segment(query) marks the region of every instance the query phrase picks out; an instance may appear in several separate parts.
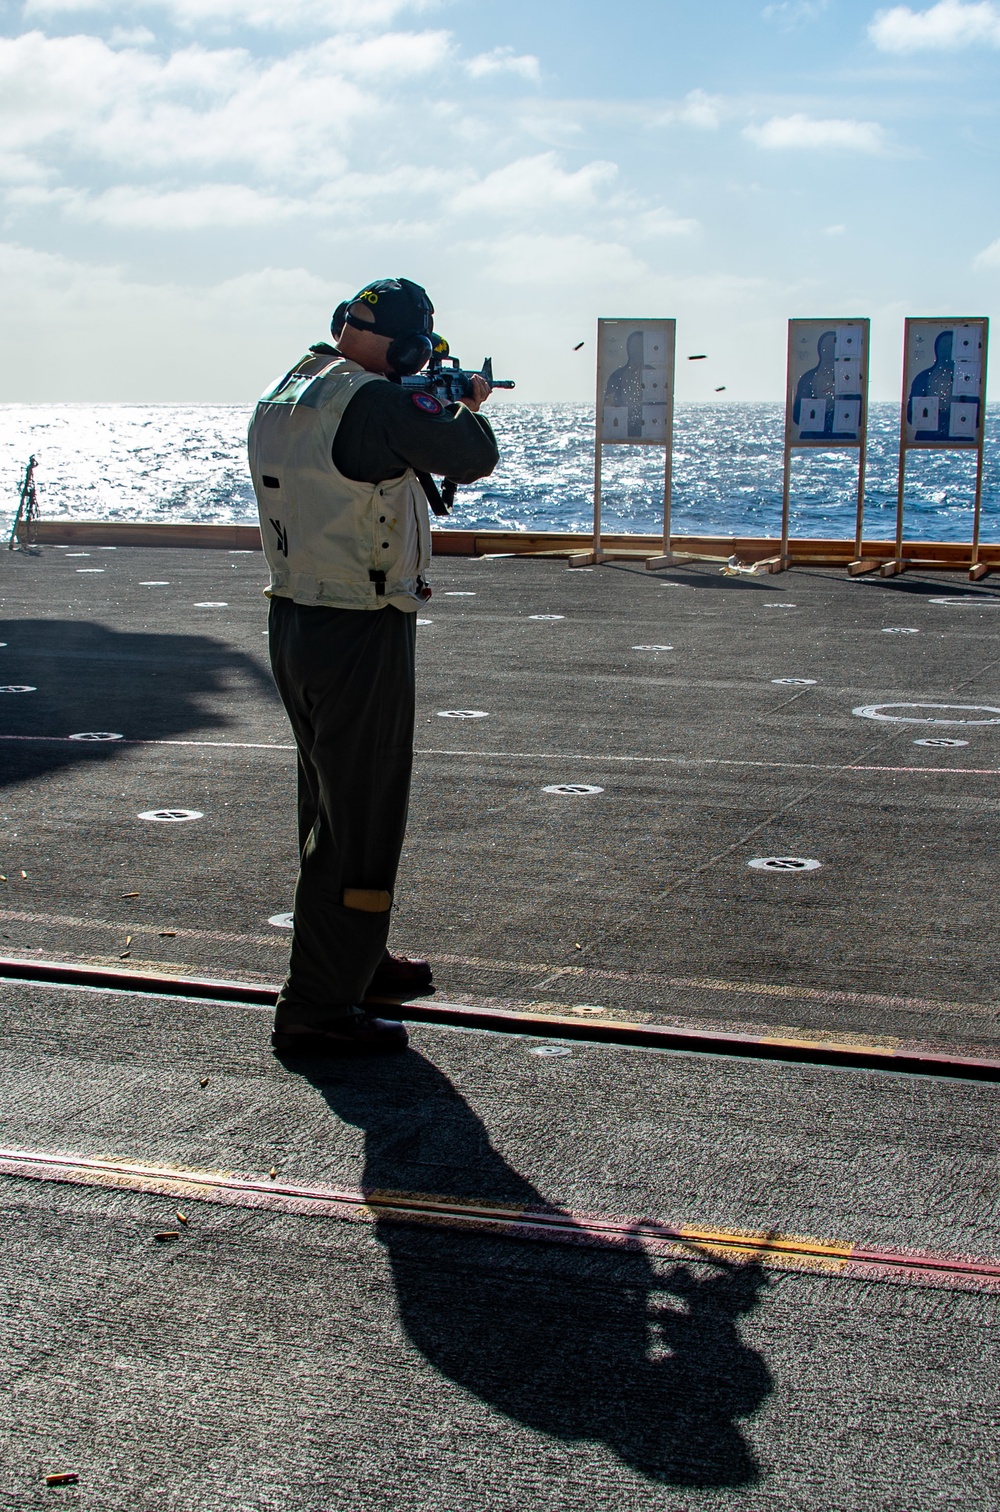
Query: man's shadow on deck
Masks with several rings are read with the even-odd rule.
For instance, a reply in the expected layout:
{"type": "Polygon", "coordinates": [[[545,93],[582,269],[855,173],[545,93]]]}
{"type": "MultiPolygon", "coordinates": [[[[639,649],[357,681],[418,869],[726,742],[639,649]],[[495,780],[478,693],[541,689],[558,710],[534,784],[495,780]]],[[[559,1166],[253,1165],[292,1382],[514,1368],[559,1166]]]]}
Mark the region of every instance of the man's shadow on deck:
{"type": "MultiPolygon", "coordinates": [[[[561,1247],[377,1220],[377,1235],[388,1255],[405,1333],[430,1364],[444,1376],[526,1427],[565,1441],[603,1441],[627,1464],[650,1480],[691,1487],[733,1487],[754,1484],[762,1473],[736,1420],[753,1414],[772,1390],[764,1360],[739,1337],[738,1321],[756,1307],[767,1278],[757,1264],[729,1265],[713,1261],[711,1271],[609,1247],[561,1247]]],[[[314,1065],[285,1056],[289,1071],[306,1074],[338,1117],[365,1132],[364,1192],[411,1192],[557,1212],[493,1147],[484,1124],[444,1074],[413,1050],[399,1059],[314,1065]]]]}
{"type": "Polygon", "coordinates": [[[0,692],[0,786],[29,782],[83,762],[115,760],[133,740],[175,740],[199,734],[205,739],[226,729],[231,721],[218,707],[233,676],[253,683],[257,695],[272,703],[278,698],[269,671],[255,659],[220,640],[201,634],[148,631],[122,631],[92,620],[36,618],[0,620],[0,686],[32,689],[26,692],[0,692]],[[68,739],[80,734],[124,737],[120,739],[68,739]]]}

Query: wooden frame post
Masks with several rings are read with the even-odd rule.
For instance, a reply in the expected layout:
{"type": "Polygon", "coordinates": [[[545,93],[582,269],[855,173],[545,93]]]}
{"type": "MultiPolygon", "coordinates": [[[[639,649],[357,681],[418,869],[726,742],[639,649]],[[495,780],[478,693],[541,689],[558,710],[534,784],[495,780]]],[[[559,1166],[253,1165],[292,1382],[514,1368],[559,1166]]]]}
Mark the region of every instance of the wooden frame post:
{"type": "Polygon", "coordinates": [[[984,324],[982,350],[982,383],[980,395],[980,421],[974,506],[972,545],[969,577],[970,581],[975,581],[985,576],[990,569],[988,565],[980,561],[979,556],[982,493],[984,465],[987,372],[989,329],[988,319],[984,324]]]}
{"type": "Polygon", "coordinates": [[[647,558],[645,564],[647,570],[655,570],[672,565],[677,560],[673,555],[671,541],[672,477],[672,461],[675,373],[676,363],[672,360],[670,390],[668,395],[665,434],[664,489],[663,505],[662,550],[660,554],[647,558]]]}
{"type": "Polygon", "coordinates": [[[969,577],[971,582],[983,578],[990,569],[988,565],[979,561],[979,548],[982,490],[984,463],[984,424],[977,453],[977,469],[975,491],[972,546],[969,577]]]}
{"type": "Polygon", "coordinates": [[[602,413],[601,375],[599,358],[600,350],[600,321],[598,327],[598,359],[595,383],[594,453],[593,518],[592,548],[588,551],[572,552],[567,559],[567,567],[578,568],[601,563],[604,558],[601,542],[602,484],[602,441],[601,437],[602,413]]]}

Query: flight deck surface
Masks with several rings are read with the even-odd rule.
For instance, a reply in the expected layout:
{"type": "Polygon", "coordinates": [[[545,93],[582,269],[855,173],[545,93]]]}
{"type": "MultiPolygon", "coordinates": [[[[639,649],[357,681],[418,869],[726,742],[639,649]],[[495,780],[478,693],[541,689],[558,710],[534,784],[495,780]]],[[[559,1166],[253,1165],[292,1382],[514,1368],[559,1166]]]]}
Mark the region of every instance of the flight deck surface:
{"type": "MultiPolygon", "coordinates": [[[[846,1509],[997,1506],[997,1086],[414,1024],[406,1058],[343,1065],[275,1060],[265,1008],[0,981],[8,1418],[0,1506],[286,1509],[477,1508],[846,1509]],[[528,1242],[515,1220],[526,1211],[569,1224],[567,1242],[528,1242]],[[76,1469],[78,1486],[47,1490],[44,1474],[76,1469]],[[497,1231],[455,1214],[497,1212],[497,1231]],[[861,1252],[916,1260],[859,1266],[861,1252]]],[[[858,581],[820,569],[735,581],[706,564],[652,574],[625,563],[579,572],[548,561],[447,559],[435,563],[433,599],[419,617],[416,779],[391,943],[433,959],[440,1000],[474,1006],[999,1058],[995,837],[1000,749],[999,589],[941,574],[858,581]]],[[[267,667],[261,555],[243,552],[73,548],[3,561],[2,686],[1,757],[5,783],[0,955],[263,983],[281,980],[295,870],[293,748],[267,667]]]]}

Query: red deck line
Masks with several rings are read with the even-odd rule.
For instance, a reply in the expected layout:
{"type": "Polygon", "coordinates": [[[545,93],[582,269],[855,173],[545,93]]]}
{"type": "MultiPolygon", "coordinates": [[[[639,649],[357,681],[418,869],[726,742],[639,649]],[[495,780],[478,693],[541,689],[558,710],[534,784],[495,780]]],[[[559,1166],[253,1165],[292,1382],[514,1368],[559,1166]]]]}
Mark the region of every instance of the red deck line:
{"type": "MultiPolygon", "coordinates": [[[[738,1057],[773,1062],[816,1065],[857,1070],[889,1070],[986,1082],[1000,1082],[1000,1060],[919,1049],[809,1039],[804,1036],[752,1035],[719,1030],[602,1019],[591,1020],[512,1009],[487,1008],[443,1002],[400,1003],[396,1000],[374,999],[390,1005],[398,1016],[410,1022],[489,1030],[518,1035],[610,1044],[626,1048],[641,1048],[738,1057]]],[[[42,960],[0,957],[0,978],[89,989],[136,992],[159,996],[236,1004],[247,1007],[272,1009],[277,988],[265,985],[165,975],[42,960]]]]}
{"type": "Polygon", "coordinates": [[[1000,1262],[975,1257],[862,1246],[782,1233],[720,1229],[699,1223],[677,1225],[651,1219],[617,1218],[553,1208],[512,1208],[473,1199],[464,1200],[435,1195],[294,1184],[231,1173],[158,1166],[80,1156],[58,1151],[0,1149],[0,1175],[50,1182],[102,1186],[224,1205],[247,1206],[361,1222],[429,1225],[503,1237],[601,1248],[610,1247],[674,1258],[732,1264],[759,1263],[769,1268],[801,1270],[848,1279],[874,1279],[963,1290],[1000,1292],[1000,1262]]]}

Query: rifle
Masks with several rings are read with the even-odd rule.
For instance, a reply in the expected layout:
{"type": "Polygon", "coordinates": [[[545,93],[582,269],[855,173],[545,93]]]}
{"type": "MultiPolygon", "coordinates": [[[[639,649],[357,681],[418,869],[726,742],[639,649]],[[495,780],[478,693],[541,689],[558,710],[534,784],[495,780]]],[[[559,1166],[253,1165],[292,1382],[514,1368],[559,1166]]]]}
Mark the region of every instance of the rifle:
{"type": "Polygon", "coordinates": [[[477,373],[462,368],[457,358],[451,356],[447,341],[436,334],[432,339],[434,344],[431,356],[425,368],[416,374],[404,376],[399,380],[403,388],[412,393],[427,393],[445,404],[461,401],[472,393],[472,376],[481,376],[491,388],[514,389],[515,383],[511,380],[496,380],[493,375],[492,360],[486,357],[482,369],[477,373]]]}
{"type": "MultiPolygon", "coordinates": [[[[492,358],[485,358],[482,369],[477,373],[462,368],[458,359],[450,355],[449,345],[445,339],[435,334],[432,339],[434,348],[426,367],[418,373],[401,377],[399,381],[403,389],[413,394],[427,394],[443,405],[462,401],[472,393],[472,377],[481,376],[491,388],[514,389],[514,380],[498,380],[493,377],[492,358]]],[[[442,517],[448,514],[453,503],[457,486],[453,480],[444,478],[440,491],[429,473],[417,471],[417,475],[435,515],[442,517]]]]}

